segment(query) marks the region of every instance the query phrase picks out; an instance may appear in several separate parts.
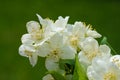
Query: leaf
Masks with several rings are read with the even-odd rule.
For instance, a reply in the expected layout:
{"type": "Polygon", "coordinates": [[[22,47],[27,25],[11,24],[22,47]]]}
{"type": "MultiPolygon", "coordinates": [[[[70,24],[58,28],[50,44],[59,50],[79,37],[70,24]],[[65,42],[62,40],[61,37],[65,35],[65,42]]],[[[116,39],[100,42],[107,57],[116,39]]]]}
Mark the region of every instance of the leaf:
{"type": "Polygon", "coordinates": [[[101,39],[101,44],[107,44],[107,37],[104,36],[102,40],[101,39]]]}
{"type": "Polygon", "coordinates": [[[66,80],[64,76],[59,73],[55,71],[51,71],[47,73],[50,74],[54,77],[55,80],[66,80]]]}
{"type": "Polygon", "coordinates": [[[76,55],[75,63],[75,67],[73,76],[72,80],[88,80],[86,74],[85,70],[84,69],[81,65],[78,58],[78,55],[76,55]]]}
{"type": "Polygon", "coordinates": [[[71,66],[74,66],[75,65],[75,61],[72,59],[60,59],[59,64],[59,65],[61,69],[65,70],[65,65],[68,64],[71,66]]]}
{"type": "Polygon", "coordinates": [[[102,40],[101,41],[102,46],[104,44],[108,45],[112,51],[112,54],[115,55],[118,53],[114,50],[116,49],[112,49],[114,48],[108,43],[107,39],[108,38],[104,36],[102,40]]]}

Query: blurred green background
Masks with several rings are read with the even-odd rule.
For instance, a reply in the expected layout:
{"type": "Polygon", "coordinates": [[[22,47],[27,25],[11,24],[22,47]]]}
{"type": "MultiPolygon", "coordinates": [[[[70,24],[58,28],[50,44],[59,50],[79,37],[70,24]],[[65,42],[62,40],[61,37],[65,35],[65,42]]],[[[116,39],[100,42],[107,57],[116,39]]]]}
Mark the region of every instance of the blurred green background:
{"type": "Polygon", "coordinates": [[[26,33],[26,22],[31,21],[29,20],[34,20],[38,21],[36,14],[37,13],[41,15],[44,18],[48,17],[54,20],[56,20],[58,16],[64,16],[62,17],[69,16],[70,16],[69,23],[73,23],[76,21],[80,21],[88,23],[86,24],[91,24],[97,31],[103,35],[108,37],[108,41],[117,52],[120,53],[120,1],[114,0],[0,0],[0,80],[41,80],[41,77],[43,77],[39,74],[43,74],[42,69],[43,69],[39,59],[38,63],[34,68],[29,64],[29,60],[27,58],[23,57],[18,54],[18,48],[21,44],[21,43],[20,39],[23,34],[26,33]]]}

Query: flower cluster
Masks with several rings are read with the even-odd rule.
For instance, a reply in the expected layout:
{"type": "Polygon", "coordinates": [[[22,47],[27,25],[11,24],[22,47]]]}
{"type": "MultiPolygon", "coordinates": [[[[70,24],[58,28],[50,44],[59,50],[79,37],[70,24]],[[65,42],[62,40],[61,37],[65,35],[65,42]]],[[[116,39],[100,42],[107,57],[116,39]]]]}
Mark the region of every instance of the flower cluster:
{"type": "MultiPolygon", "coordinates": [[[[100,38],[102,36],[97,31],[93,30],[91,26],[89,24],[88,26],[86,25],[82,22],[76,22],[73,24],[68,24],[68,21],[69,17],[66,17],[64,18],[60,16],[56,21],[53,21],[49,19],[44,19],[39,15],[37,14],[39,21],[40,22],[32,21],[31,21],[26,24],[27,30],[28,33],[24,34],[21,39],[22,43],[22,44],[19,48],[19,54],[23,56],[28,57],[30,62],[32,66],[35,66],[37,62],[38,58],[38,56],[40,57],[44,57],[45,59],[45,68],[49,71],[55,71],[57,72],[66,78],[66,80],[72,80],[72,79],[74,72],[74,67],[77,65],[73,64],[74,65],[64,63],[63,66],[64,64],[65,69],[61,68],[60,65],[61,60],[75,61],[76,54],[78,58],[80,63],[85,71],[87,76],[89,80],[119,80],[120,72],[120,55],[111,56],[111,49],[106,44],[100,45],[96,39],[96,38],[100,38]],[[67,71],[66,69],[65,65],[66,67],[67,65],[67,71]],[[70,67],[73,66],[73,69],[70,67]],[[72,73],[71,71],[72,69],[72,73]]],[[[55,80],[55,78],[50,73],[43,77],[43,80],[55,80]]]]}

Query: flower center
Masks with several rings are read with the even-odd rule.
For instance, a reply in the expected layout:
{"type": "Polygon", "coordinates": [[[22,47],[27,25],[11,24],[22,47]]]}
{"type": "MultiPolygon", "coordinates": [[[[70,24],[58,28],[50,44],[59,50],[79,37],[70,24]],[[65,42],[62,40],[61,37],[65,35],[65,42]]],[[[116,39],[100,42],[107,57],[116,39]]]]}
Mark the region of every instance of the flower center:
{"type": "Polygon", "coordinates": [[[109,72],[105,74],[103,79],[106,80],[117,80],[115,74],[111,72],[109,72]]]}
{"type": "Polygon", "coordinates": [[[25,49],[25,53],[28,57],[32,57],[32,53],[34,52],[26,50],[25,49]]]}
{"type": "Polygon", "coordinates": [[[40,30],[31,34],[32,38],[36,40],[41,40],[43,37],[43,32],[41,28],[40,30]]]}
{"type": "Polygon", "coordinates": [[[115,56],[112,60],[113,64],[114,62],[119,69],[120,67],[120,59],[116,58],[115,56]]]}
{"type": "Polygon", "coordinates": [[[92,61],[93,58],[97,56],[96,52],[92,52],[94,53],[85,53],[85,55],[88,59],[88,60],[92,61]]]}
{"type": "Polygon", "coordinates": [[[55,60],[59,60],[59,54],[60,52],[58,48],[57,48],[53,50],[52,50],[49,56],[53,57],[55,60]]]}
{"type": "Polygon", "coordinates": [[[72,36],[70,40],[70,44],[75,47],[77,47],[78,39],[78,37],[76,36],[72,36]]]}

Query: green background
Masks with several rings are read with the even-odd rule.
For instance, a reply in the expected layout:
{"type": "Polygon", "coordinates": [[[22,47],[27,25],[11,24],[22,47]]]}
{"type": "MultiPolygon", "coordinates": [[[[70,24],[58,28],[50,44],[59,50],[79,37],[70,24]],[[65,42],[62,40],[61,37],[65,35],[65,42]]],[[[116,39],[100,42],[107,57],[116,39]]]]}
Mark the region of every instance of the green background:
{"type": "Polygon", "coordinates": [[[36,14],[37,13],[41,15],[44,18],[48,17],[54,20],[56,20],[58,16],[64,16],[62,17],[69,16],[70,16],[69,23],[74,23],[75,21],[79,21],[86,22],[86,24],[90,24],[100,33],[105,36],[107,36],[109,42],[115,50],[119,53],[120,53],[120,1],[114,0],[67,0],[0,0],[0,80],[41,80],[41,74],[43,74],[43,66],[41,62],[39,62],[43,60],[39,59],[38,64],[34,67],[33,67],[29,64],[29,60],[27,58],[23,57],[18,54],[18,49],[21,44],[21,36],[27,32],[26,29],[26,22],[33,20],[38,21],[36,14]]]}

